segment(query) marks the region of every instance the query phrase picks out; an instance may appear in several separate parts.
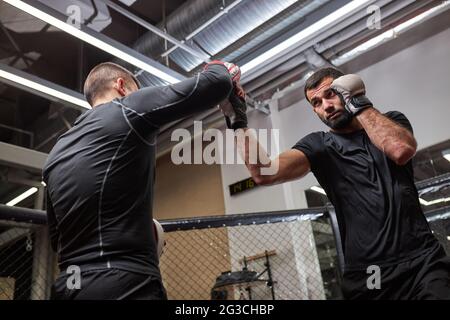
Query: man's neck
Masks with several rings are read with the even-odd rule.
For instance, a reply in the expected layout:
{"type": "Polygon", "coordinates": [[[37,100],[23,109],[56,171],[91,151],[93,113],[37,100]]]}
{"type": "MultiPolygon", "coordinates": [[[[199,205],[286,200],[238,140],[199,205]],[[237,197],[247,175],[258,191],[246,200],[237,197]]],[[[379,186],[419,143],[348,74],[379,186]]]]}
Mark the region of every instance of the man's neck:
{"type": "Polygon", "coordinates": [[[111,93],[107,95],[97,99],[95,101],[93,104],[92,108],[94,108],[98,106],[103,104],[108,103],[117,98],[120,98],[121,96],[120,94],[116,93],[111,93]]]}

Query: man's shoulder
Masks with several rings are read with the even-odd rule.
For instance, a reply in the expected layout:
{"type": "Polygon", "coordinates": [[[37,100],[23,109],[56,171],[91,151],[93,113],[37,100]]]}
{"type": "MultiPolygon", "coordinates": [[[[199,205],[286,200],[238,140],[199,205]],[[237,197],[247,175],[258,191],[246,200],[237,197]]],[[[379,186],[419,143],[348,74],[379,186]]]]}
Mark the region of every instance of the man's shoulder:
{"type": "Polygon", "coordinates": [[[316,131],[312,132],[303,137],[302,139],[323,139],[328,133],[329,132],[321,131],[316,131]]]}
{"type": "Polygon", "coordinates": [[[320,148],[323,144],[324,138],[326,133],[322,131],[317,131],[308,134],[299,140],[293,147],[294,149],[298,149],[303,151],[302,148],[315,149],[320,148]]]}
{"type": "Polygon", "coordinates": [[[393,119],[398,118],[406,118],[405,114],[399,111],[393,110],[392,111],[388,111],[382,114],[389,118],[393,119]]]}
{"type": "Polygon", "coordinates": [[[410,121],[406,116],[406,115],[399,111],[389,111],[383,114],[385,115],[385,116],[404,127],[410,131],[413,132],[413,130],[412,125],[410,121]]]}

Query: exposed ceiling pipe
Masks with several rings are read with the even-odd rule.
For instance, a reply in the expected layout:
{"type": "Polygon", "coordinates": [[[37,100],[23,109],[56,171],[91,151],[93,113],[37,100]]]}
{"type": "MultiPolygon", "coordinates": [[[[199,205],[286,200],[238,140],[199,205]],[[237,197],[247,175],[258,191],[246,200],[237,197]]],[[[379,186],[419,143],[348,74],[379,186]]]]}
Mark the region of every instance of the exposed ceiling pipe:
{"type": "MultiPolygon", "coordinates": [[[[206,0],[192,0],[168,17],[165,27],[168,33],[177,38],[189,42],[191,47],[205,52],[210,56],[215,56],[238,40],[241,41],[251,35],[252,30],[263,26],[271,19],[290,7],[294,10],[291,15],[301,19],[300,11],[305,14],[314,7],[310,5],[302,7],[298,3],[305,4],[310,0],[285,0],[276,1],[268,0],[251,0],[247,1],[235,0],[225,7],[225,2],[206,0]],[[226,15],[230,11],[234,14],[226,15]],[[216,23],[219,18],[220,23],[216,23]]],[[[164,57],[171,53],[171,60],[188,73],[194,71],[200,66],[202,61],[180,50],[176,50],[176,46],[165,51],[163,42],[152,34],[146,34],[135,43],[136,50],[156,58],[164,57]]],[[[280,29],[275,28],[276,31],[266,31],[267,38],[280,29]]],[[[287,20],[294,21],[292,17],[288,15],[287,20]]],[[[279,26],[287,21],[278,21],[279,26]]],[[[253,43],[254,47],[258,43],[253,43]]]]}
{"type": "Polygon", "coordinates": [[[277,88],[285,86],[289,86],[290,84],[285,84],[290,80],[292,84],[293,79],[307,73],[310,69],[306,63],[301,63],[300,65],[294,61],[296,59],[293,59],[292,67],[287,70],[281,66],[273,70],[273,74],[278,74],[278,77],[273,78],[268,82],[263,80],[259,83],[257,88],[252,91],[255,97],[258,97],[268,93],[269,99],[272,94],[271,91],[277,88]],[[278,70],[282,68],[284,70],[278,70]]]}
{"type": "Polygon", "coordinates": [[[143,19],[133,14],[122,7],[113,2],[109,0],[100,0],[103,2],[109,6],[109,7],[135,22],[157,35],[162,38],[174,44],[174,48],[180,48],[186,51],[200,59],[205,62],[209,62],[209,55],[203,52],[196,50],[192,48],[160,29],[154,26],[143,19]]]}
{"type": "MultiPolygon", "coordinates": [[[[185,36],[183,41],[186,41],[191,39],[196,35],[213,23],[217,20],[222,16],[227,13],[232,9],[243,1],[244,0],[235,0],[234,2],[229,5],[225,7],[220,7],[221,10],[207,21],[198,27],[193,31],[187,35],[185,36]]],[[[163,53],[162,53],[161,57],[165,57],[175,50],[178,46],[176,45],[171,48],[163,53]]]]}
{"type": "Polygon", "coordinates": [[[301,21],[307,17],[310,13],[333,0],[299,0],[260,26],[256,28],[240,39],[217,54],[217,56],[224,57],[224,60],[229,61],[236,61],[236,59],[243,59],[262,44],[273,39],[277,39],[282,34],[294,27],[301,21]]]}
{"type": "Polygon", "coordinates": [[[312,67],[315,68],[320,68],[326,66],[332,66],[330,62],[322,57],[321,55],[314,50],[314,48],[310,48],[306,50],[305,50],[303,54],[307,63],[312,67]]]}
{"type": "MultiPolygon", "coordinates": [[[[220,8],[216,0],[191,0],[183,5],[170,15],[167,17],[165,25],[167,32],[176,39],[184,39],[189,34],[193,32],[205,22],[213,18],[216,14],[220,12],[220,8]]],[[[136,42],[133,47],[137,51],[156,58],[164,52],[164,42],[162,38],[150,32],[145,34],[139,39],[136,42]]],[[[156,27],[160,29],[164,27],[159,23],[156,27]]],[[[203,52],[205,54],[209,53],[203,52]]]]}

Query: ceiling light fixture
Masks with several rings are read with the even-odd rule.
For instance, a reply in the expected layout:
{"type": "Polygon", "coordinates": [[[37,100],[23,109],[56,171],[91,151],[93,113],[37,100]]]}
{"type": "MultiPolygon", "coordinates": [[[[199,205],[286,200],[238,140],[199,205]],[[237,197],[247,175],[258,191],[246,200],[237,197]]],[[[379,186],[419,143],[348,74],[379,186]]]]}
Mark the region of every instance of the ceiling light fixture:
{"type": "Polygon", "coordinates": [[[345,17],[352,12],[359,9],[373,1],[371,0],[354,0],[318,21],[296,34],[287,39],[254,59],[243,65],[241,68],[242,75],[253,69],[262,63],[267,61],[277,55],[281,53],[293,45],[302,41],[305,41],[315,33],[328,27],[335,22],[345,17]]]}
{"type": "Polygon", "coordinates": [[[450,6],[450,1],[447,0],[440,4],[416,16],[381,34],[371,39],[349,51],[334,59],[330,61],[334,65],[339,66],[349,61],[363,53],[378,46],[378,45],[396,38],[399,34],[404,32],[408,30],[417,24],[439,13],[440,11],[448,9],[450,6]]]}
{"type": "Polygon", "coordinates": [[[13,199],[7,203],[5,204],[8,206],[14,206],[30,196],[37,192],[39,190],[35,187],[32,187],[20,195],[13,199]]]}
{"type": "Polygon", "coordinates": [[[326,195],[326,193],[323,188],[316,186],[312,186],[310,189],[316,192],[320,193],[324,195],[326,195]]]}
{"type": "Polygon", "coordinates": [[[441,198],[433,200],[428,201],[421,198],[419,198],[419,200],[421,204],[426,206],[433,205],[439,203],[450,201],[450,197],[446,197],[448,198],[441,198]]]}
{"type": "Polygon", "coordinates": [[[60,20],[47,13],[20,0],[2,0],[7,3],[61,30],[104,51],[116,57],[148,72],[159,78],[164,80],[172,84],[180,81],[180,80],[149,64],[129,54],[106,42],[99,39],[80,29],[75,26],[60,20]]]}
{"type": "Polygon", "coordinates": [[[64,93],[58,90],[51,88],[50,87],[31,80],[16,74],[7,71],[0,68],[0,78],[3,78],[7,80],[37,91],[54,98],[68,102],[72,104],[80,106],[89,110],[91,107],[87,101],[83,99],[78,98],[69,94],[64,93]]]}
{"type": "Polygon", "coordinates": [[[447,149],[443,151],[442,150],[442,154],[445,159],[450,162],[450,149],[447,149]]]}

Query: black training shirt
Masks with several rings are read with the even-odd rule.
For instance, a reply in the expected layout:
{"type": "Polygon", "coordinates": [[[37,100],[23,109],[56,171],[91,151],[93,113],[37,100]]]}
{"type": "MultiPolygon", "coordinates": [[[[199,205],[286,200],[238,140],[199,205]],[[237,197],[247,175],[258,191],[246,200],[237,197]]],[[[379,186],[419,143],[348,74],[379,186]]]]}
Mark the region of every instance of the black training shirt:
{"type": "Polygon", "coordinates": [[[84,270],[100,268],[116,268],[159,276],[158,262],[152,224],[152,208],[154,177],[156,137],[160,126],[216,105],[228,96],[232,88],[232,83],[227,69],[220,65],[211,65],[207,70],[192,78],[171,86],[144,88],[125,97],[96,107],[87,111],[78,118],[72,128],[60,137],[48,157],[43,173],[48,192],[48,217],[52,247],[59,252],[59,265],[63,272],[70,265],[78,265],[84,270]]]}
{"type": "MultiPolygon", "coordinates": [[[[328,197],[335,208],[341,234],[346,266],[346,270],[365,269],[369,264],[386,265],[409,259],[436,244],[436,240],[432,234],[422,211],[418,198],[418,194],[414,183],[413,170],[411,160],[404,166],[397,165],[372,143],[363,129],[349,134],[341,134],[330,132],[314,132],[304,137],[293,147],[303,152],[309,160],[312,172],[326,192],[328,197]]],[[[398,123],[412,132],[412,128],[406,117],[400,112],[393,111],[385,114],[389,118],[398,123]]]]}

